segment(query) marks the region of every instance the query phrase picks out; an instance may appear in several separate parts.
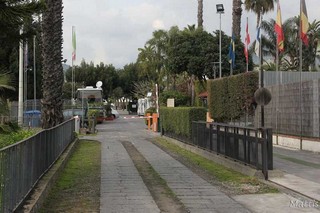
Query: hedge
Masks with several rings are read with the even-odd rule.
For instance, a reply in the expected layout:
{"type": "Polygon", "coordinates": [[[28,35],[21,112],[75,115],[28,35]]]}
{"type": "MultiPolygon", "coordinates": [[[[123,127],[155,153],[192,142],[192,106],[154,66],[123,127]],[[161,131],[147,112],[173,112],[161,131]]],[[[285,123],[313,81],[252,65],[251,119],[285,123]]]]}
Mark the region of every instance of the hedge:
{"type": "Polygon", "coordinates": [[[160,93],[160,95],[159,99],[160,105],[165,106],[167,105],[167,99],[172,98],[174,98],[175,105],[176,107],[181,106],[186,106],[190,105],[190,97],[178,91],[172,90],[168,90],[170,91],[164,91],[160,93]]]}
{"type": "Polygon", "coordinates": [[[192,125],[192,121],[205,121],[206,119],[206,114],[207,110],[205,108],[199,107],[177,107],[171,108],[165,107],[161,107],[160,110],[160,122],[164,132],[168,132],[181,136],[189,138],[191,138],[192,125]]]}
{"type": "Polygon", "coordinates": [[[211,80],[209,80],[207,85],[208,89],[208,105],[209,111],[213,119],[218,122],[223,122],[232,120],[237,119],[246,114],[246,113],[251,114],[253,113],[252,105],[254,98],[254,93],[258,88],[258,78],[259,80],[258,72],[249,72],[245,73],[228,77],[211,80]]]}

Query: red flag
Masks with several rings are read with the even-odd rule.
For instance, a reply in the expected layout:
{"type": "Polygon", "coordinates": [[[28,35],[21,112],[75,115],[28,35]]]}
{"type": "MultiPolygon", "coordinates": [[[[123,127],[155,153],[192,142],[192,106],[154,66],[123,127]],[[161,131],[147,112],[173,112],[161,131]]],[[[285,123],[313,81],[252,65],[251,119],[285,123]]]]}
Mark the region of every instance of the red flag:
{"type": "Polygon", "coordinates": [[[248,18],[247,19],[246,32],[245,43],[245,47],[244,52],[246,59],[247,64],[248,62],[248,46],[250,43],[250,36],[248,30],[248,18]]]}
{"type": "Polygon", "coordinates": [[[279,0],[278,0],[277,13],[277,17],[275,25],[275,31],[277,35],[277,40],[278,50],[281,52],[285,51],[284,50],[284,38],[282,26],[282,20],[281,15],[280,4],[279,0]]]}
{"type": "Polygon", "coordinates": [[[307,34],[309,27],[307,12],[306,7],[305,0],[301,0],[300,3],[301,4],[300,7],[300,34],[301,40],[305,43],[303,44],[308,45],[308,38],[307,34]]]}

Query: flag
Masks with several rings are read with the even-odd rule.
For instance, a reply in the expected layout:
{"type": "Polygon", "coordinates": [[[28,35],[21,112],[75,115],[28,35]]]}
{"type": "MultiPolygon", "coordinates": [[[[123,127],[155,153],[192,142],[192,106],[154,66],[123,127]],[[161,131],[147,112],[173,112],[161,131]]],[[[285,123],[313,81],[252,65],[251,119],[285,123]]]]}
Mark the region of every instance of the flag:
{"type": "Polygon", "coordinates": [[[282,20],[281,15],[280,4],[279,0],[278,0],[277,11],[277,17],[275,25],[275,31],[277,35],[277,42],[278,50],[281,52],[285,51],[284,50],[284,38],[282,26],[282,20]]]}
{"type": "Polygon", "coordinates": [[[234,34],[232,34],[232,35],[229,47],[229,53],[228,58],[229,56],[229,62],[232,66],[233,69],[235,66],[235,45],[234,38],[234,34]]]}
{"type": "Polygon", "coordinates": [[[72,61],[75,61],[76,59],[76,35],[75,28],[76,27],[72,26],[72,45],[73,49],[72,56],[72,61]]]}
{"type": "Polygon", "coordinates": [[[308,45],[308,39],[307,34],[309,27],[307,12],[306,7],[305,0],[301,0],[300,3],[301,4],[300,7],[300,35],[301,39],[305,45],[308,45]]]}
{"type": "Polygon", "coordinates": [[[261,22],[260,20],[259,26],[257,28],[257,33],[255,47],[255,52],[258,57],[260,57],[260,42],[261,38],[260,29],[261,22]]]}
{"type": "Polygon", "coordinates": [[[246,59],[247,64],[248,62],[248,47],[250,43],[250,36],[248,30],[248,18],[247,18],[246,32],[245,43],[244,52],[246,59]]]}
{"type": "Polygon", "coordinates": [[[28,70],[28,65],[29,67],[28,61],[29,63],[28,54],[28,43],[26,40],[24,50],[24,71],[27,72],[28,70]]]}

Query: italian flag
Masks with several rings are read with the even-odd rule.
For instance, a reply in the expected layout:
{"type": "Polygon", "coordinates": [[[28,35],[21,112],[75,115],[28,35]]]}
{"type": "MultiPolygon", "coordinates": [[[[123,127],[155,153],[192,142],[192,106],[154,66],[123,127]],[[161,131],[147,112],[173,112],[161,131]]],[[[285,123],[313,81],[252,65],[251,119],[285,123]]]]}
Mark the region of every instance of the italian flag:
{"type": "Polygon", "coordinates": [[[72,26],[72,45],[73,49],[72,56],[72,61],[75,61],[76,59],[76,35],[75,28],[76,27],[72,26]]]}

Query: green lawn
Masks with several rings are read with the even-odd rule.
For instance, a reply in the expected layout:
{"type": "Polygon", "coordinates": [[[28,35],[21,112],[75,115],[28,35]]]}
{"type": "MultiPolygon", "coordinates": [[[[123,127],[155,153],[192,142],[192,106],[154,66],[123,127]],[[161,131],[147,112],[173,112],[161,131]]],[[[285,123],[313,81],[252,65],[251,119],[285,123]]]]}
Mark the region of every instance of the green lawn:
{"type": "Polygon", "coordinates": [[[69,160],[64,170],[50,192],[40,212],[99,212],[100,206],[100,178],[101,156],[101,143],[94,141],[90,141],[80,140],[75,151],[69,160]]]}

